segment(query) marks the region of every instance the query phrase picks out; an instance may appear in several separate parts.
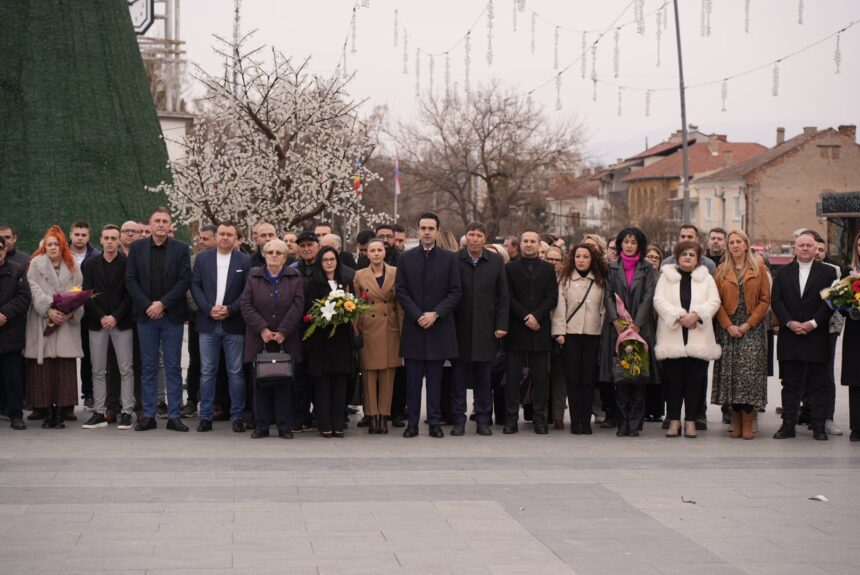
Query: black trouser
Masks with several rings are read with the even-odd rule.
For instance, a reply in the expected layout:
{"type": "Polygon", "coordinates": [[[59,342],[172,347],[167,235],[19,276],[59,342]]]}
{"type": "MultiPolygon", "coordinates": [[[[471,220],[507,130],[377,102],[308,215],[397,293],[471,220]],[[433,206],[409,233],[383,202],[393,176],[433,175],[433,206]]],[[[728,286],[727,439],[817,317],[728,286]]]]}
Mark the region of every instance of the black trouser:
{"type": "Polygon", "coordinates": [[[5,412],[11,420],[23,418],[22,404],[23,398],[23,358],[20,350],[4,353],[0,353],[0,379],[5,399],[5,412]]]}
{"type": "Polygon", "coordinates": [[[849,402],[849,424],[852,431],[860,432],[860,386],[848,386],[849,402]]]}
{"type": "Polygon", "coordinates": [[[407,389],[407,384],[406,371],[404,366],[398,366],[395,371],[395,376],[393,390],[391,409],[391,414],[392,418],[397,418],[406,419],[407,389]]]}
{"type": "Polygon", "coordinates": [[[80,325],[82,350],[83,354],[80,365],[81,393],[81,398],[93,398],[93,392],[92,367],[90,360],[89,337],[89,330],[86,323],[82,321],[80,325]]]}
{"type": "Polygon", "coordinates": [[[834,368],[836,351],[839,333],[830,333],[830,348],[829,359],[827,368],[828,386],[825,395],[825,420],[833,420],[835,412],[835,404],[836,386],[834,368]]]}
{"type": "Polygon", "coordinates": [[[495,361],[491,370],[491,380],[492,400],[494,419],[495,425],[504,425],[506,417],[506,358],[504,358],[504,365],[499,366],[495,361]]]}
{"type": "MultiPolygon", "coordinates": [[[[707,421],[708,397],[707,391],[708,387],[708,366],[709,362],[706,361],[704,370],[700,376],[702,392],[701,397],[698,404],[696,404],[697,408],[697,417],[693,418],[698,420],[707,421]]],[[[685,421],[686,419],[686,411],[685,413],[685,421]]]]}
{"type": "Polygon", "coordinates": [[[561,359],[566,385],[571,421],[590,422],[593,400],[593,390],[596,377],[596,366],[593,359],[598,355],[600,335],[582,335],[566,334],[564,345],[561,350],[561,359]]]}
{"type": "Polygon", "coordinates": [[[795,425],[799,414],[800,403],[805,391],[809,403],[810,413],[810,419],[813,424],[824,424],[826,413],[826,400],[827,384],[826,363],[810,362],[791,360],[781,360],[780,365],[780,374],[782,378],[782,419],[790,425],[795,425]]]}
{"type": "Polygon", "coordinates": [[[327,374],[314,377],[314,402],[319,432],[344,431],[344,412],[346,408],[349,375],[345,374],[327,374]]]}
{"type": "Polygon", "coordinates": [[[618,420],[618,427],[622,432],[627,433],[641,430],[644,419],[644,384],[620,384],[615,386],[616,401],[618,412],[617,416],[618,420]]]}
{"type": "Polygon", "coordinates": [[[254,385],[254,407],[256,431],[267,431],[273,420],[279,431],[291,431],[292,425],[292,383],[286,382],[267,386],[254,385]]]}
{"type": "Polygon", "coordinates": [[[705,394],[707,381],[702,382],[703,376],[707,377],[708,361],[689,357],[669,359],[663,361],[666,388],[667,410],[667,415],[670,420],[680,420],[682,402],[685,409],[685,421],[695,421],[700,415],[700,405],[705,394]]]}
{"type": "Polygon", "coordinates": [[[300,362],[295,365],[295,376],[291,387],[292,399],[292,404],[294,412],[293,419],[293,423],[297,429],[301,426],[310,426],[312,422],[311,407],[313,388],[311,377],[306,374],[306,363],[300,362]]]}
{"type": "Polygon", "coordinates": [[[452,412],[453,388],[453,373],[452,366],[443,366],[440,390],[440,400],[441,422],[453,423],[454,417],[452,412]]]}
{"type": "MultiPolygon", "coordinates": [[[[605,415],[605,421],[612,422],[617,420],[617,401],[615,391],[615,385],[607,382],[598,382],[598,386],[600,398],[605,415]]],[[[597,366],[594,369],[599,370],[597,366]]]]}
{"type": "Polygon", "coordinates": [[[650,385],[646,387],[644,391],[645,395],[645,412],[647,416],[658,418],[662,418],[665,410],[666,396],[665,383],[658,385],[650,385]]]}
{"type": "Polygon", "coordinates": [[[511,425],[516,424],[519,418],[520,396],[520,384],[524,367],[528,366],[532,389],[533,420],[535,424],[546,425],[548,394],[548,351],[532,351],[528,352],[514,351],[507,351],[506,411],[506,424],[511,425]]]}
{"type": "Polygon", "coordinates": [[[201,363],[199,343],[199,334],[196,329],[193,319],[188,325],[188,343],[189,361],[186,378],[187,398],[187,403],[196,407],[200,397],[201,363]]]}

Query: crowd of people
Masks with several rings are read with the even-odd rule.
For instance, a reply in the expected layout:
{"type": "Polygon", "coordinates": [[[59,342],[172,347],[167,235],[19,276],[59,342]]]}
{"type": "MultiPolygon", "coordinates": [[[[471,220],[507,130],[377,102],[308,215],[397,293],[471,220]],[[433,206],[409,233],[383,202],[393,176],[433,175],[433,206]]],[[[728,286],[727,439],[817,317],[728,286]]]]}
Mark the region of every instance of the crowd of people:
{"type": "MultiPolygon", "coordinates": [[[[841,383],[849,387],[850,441],[860,441],[860,373],[849,352],[860,344],[860,313],[832,311],[818,293],[849,272],[826,259],[826,242],[812,229],[797,234],[793,261],[773,271],[742,230],[711,229],[704,239],[695,226],[683,225],[669,257],[637,227],[627,227],[608,240],[590,233],[568,248],[562,240],[531,229],[492,244],[482,223],[470,223],[460,241],[441,227],[439,216],[427,211],[417,220],[418,246],[405,250],[406,230],[398,224],[382,224],[358,234],[354,254],[328,224],[280,235],[273,224],[262,221],[253,227],[253,252],[244,252],[240,228],[228,222],[200,227],[193,248],[174,237],[170,210],[160,207],[145,221],[103,226],[95,249],[87,222],[74,221],[68,234],[52,225],[31,257],[17,248],[14,226],[0,223],[0,407],[15,430],[26,430],[25,418],[52,430],[75,420],[79,396],[91,414],[82,427],[152,430],[166,417],[166,429],[187,433],[189,418],[197,417],[197,432],[209,432],[216,421],[228,421],[233,432],[268,438],[273,424],[282,439],[312,429],[327,438],[343,438],[354,405],[364,410],[357,425],[372,434],[389,434],[389,424],[409,439],[420,434],[422,396],[430,437],[464,436],[470,418],[478,435],[493,435],[494,424],[515,435],[526,420],[537,435],[568,426],[573,435],[592,435],[592,423],[621,437],[639,437],[648,422],[662,422],[666,437],[694,437],[707,427],[707,404],[720,405],[731,438],[753,439],[766,404],[768,375],[774,375],[774,347],[782,383],[780,439],[795,437],[798,424],[807,425],[816,441],[844,433],[835,422],[834,360],[840,334],[843,340],[841,383]],[[338,289],[365,299],[369,307],[356,321],[305,335],[312,305],[338,289]],[[293,372],[278,379],[256,377],[260,353],[286,353],[293,372]],[[68,314],[53,303],[55,295],[78,289],[93,290],[95,296],[68,314]],[[189,366],[183,379],[182,358],[187,324],[189,366]],[[638,361],[632,376],[627,358],[633,349],[638,361]]],[[[860,234],[856,235],[849,259],[854,270],[860,270],[860,234]]]]}

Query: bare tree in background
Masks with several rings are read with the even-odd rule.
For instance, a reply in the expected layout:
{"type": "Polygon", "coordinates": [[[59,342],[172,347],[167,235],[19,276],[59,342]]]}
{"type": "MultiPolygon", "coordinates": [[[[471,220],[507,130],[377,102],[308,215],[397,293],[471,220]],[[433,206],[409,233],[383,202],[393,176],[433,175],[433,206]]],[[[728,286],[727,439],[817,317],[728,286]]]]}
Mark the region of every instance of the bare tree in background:
{"type": "Polygon", "coordinates": [[[575,119],[551,121],[525,96],[493,82],[470,93],[468,99],[460,96],[451,99],[427,97],[420,102],[418,119],[410,124],[401,125],[397,135],[401,158],[401,171],[411,186],[404,193],[419,194],[424,198],[423,205],[455,217],[464,226],[473,219],[484,221],[490,236],[518,231],[527,225],[541,224],[540,196],[557,171],[572,171],[580,159],[585,131],[575,119]]]}

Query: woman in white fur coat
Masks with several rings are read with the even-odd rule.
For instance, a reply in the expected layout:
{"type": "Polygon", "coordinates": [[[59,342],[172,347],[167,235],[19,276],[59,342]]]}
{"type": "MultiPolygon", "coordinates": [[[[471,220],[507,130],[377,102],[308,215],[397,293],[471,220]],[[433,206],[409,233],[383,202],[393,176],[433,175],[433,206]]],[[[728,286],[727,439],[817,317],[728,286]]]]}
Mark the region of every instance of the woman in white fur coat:
{"type": "Polygon", "coordinates": [[[666,437],[676,437],[680,435],[680,416],[682,402],[685,407],[684,436],[696,437],[695,422],[702,399],[706,391],[701,382],[705,381],[709,361],[717,359],[721,356],[721,348],[716,342],[712,320],[720,307],[720,297],[715,283],[705,266],[701,265],[702,249],[698,242],[685,241],[677,243],[674,252],[677,263],[663,266],[661,275],[655,289],[654,304],[658,317],[654,352],[658,360],[664,360],[664,372],[666,384],[667,415],[670,422],[666,437]]]}

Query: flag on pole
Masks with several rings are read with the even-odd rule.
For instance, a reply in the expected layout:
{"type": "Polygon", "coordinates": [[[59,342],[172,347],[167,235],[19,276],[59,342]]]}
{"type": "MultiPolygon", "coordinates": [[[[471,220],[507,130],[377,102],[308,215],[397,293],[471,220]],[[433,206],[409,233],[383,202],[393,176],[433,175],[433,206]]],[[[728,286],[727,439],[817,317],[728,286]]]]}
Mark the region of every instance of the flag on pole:
{"type": "Polygon", "coordinates": [[[354,173],[352,177],[353,187],[356,193],[360,193],[361,186],[362,184],[360,175],[359,171],[361,166],[360,167],[360,163],[359,158],[356,158],[354,165],[354,173]]]}
{"type": "Polygon", "coordinates": [[[395,151],[394,181],[395,183],[395,195],[396,197],[401,195],[400,172],[399,159],[399,155],[397,151],[395,151]]]}

